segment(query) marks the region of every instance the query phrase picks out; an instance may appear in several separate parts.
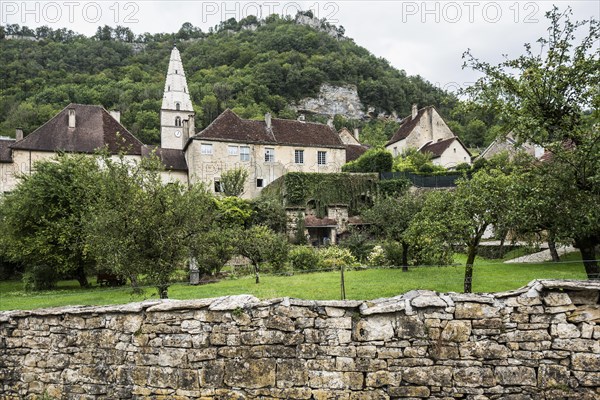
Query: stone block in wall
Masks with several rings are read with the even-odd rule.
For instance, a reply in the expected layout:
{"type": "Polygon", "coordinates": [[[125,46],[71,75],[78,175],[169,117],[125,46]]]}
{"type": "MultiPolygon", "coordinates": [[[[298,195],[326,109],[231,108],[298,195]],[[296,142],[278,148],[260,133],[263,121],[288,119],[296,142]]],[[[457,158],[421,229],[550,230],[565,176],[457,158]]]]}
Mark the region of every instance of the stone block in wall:
{"type": "Polygon", "coordinates": [[[407,382],[411,384],[433,386],[450,386],[452,381],[452,368],[445,366],[431,366],[427,367],[423,367],[405,368],[401,370],[403,382],[407,382]]]}
{"type": "Polygon", "coordinates": [[[595,305],[599,303],[600,291],[596,290],[576,290],[572,291],[567,291],[568,296],[569,296],[572,303],[576,305],[595,305]]]}
{"type": "Polygon", "coordinates": [[[564,306],[571,305],[572,301],[570,297],[567,293],[561,292],[548,291],[543,294],[543,301],[545,305],[553,307],[558,306],[564,306]]]}
{"type": "Polygon", "coordinates": [[[571,359],[572,369],[581,371],[600,372],[600,354],[596,353],[573,353],[571,359]]]}
{"type": "Polygon", "coordinates": [[[371,388],[377,388],[385,386],[399,386],[401,379],[401,373],[397,372],[381,371],[374,372],[370,372],[366,374],[366,378],[365,383],[366,387],[371,388]]]}
{"type": "Polygon", "coordinates": [[[509,366],[505,367],[495,367],[495,376],[498,384],[510,386],[537,386],[537,380],[534,368],[517,366],[509,366]]]}
{"type": "Polygon", "coordinates": [[[471,325],[470,321],[451,320],[453,321],[448,321],[441,334],[441,340],[453,342],[467,342],[471,334],[471,325]]]}
{"type": "Polygon", "coordinates": [[[566,385],[570,377],[570,373],[567,367],[559,365],[549,364],[543,364],[539,366],[538,375],[538,386],[544,388],[553,388],[566,385]]]}
{"type": "Polygon", "coordinates": [[[322,389],[341,389],[360,390],[363,386],[364,377],[362,373],[358,372],[345,372],[333,371],[311,370],[308,372],[309,378],[309,386],[313,388],[322,389]]]}
{"type": "Polygon", "coordinates": [[[297,386],[304,387],[308,386],[308,370],[304,361],[296,359],[277,359],[276,386],[282,388],[297,386]]]}
{"type": "Polygon", "coordinates": [[[500,316],[500,308],[487,304],[471,302],[456,302],[455,317],[457,319],[473,319],[492,318],[496,318],[500,316]]]}
{"type": "Polygon", "coordinates": [[[491,387],[496,385],[496,381],[493,370],[491,368],[473,367],[463,367],[453,369],[453,378],[457,386],[463,386],[476,388],[483,387],[491,387]]]}
{"type": "Polygon", "coordinates": [[[275,386],[276,380],[276,365],[274,359],[250,359],[242,360],[226,361],[224,371],[224,381],[227,385],[232,387],[253,388],[257,388],[275,386]]]}
{"type": "Polygon", "coordinates": [[[425,398],[429,397],[431,393],[430,389],[426,386],[401,386],[399,387],[395,387],[389,388],[389,395],[398,398],[425,398]]]}
{"type": "Polygon", "coordinates": [[[425,327],[424,322],[417,317],[413,316],[398,316],[396,320],[396,337],[403,339],[424,338],[427,336],[425,332],[425,327]]]}
{"type": "Polygon", "coordinates": [[[585,305],[574,308],[573,312],[569,314],[567,320],[572,323],[587,322],[591,322],[600,323],[600,308],[596,305],[585,305]]]}
{"type": "Polygon", "coordinates": [[[572,374],[576,379],[578,383],[582,386],[596,388],[600,388],[600,372],[594,372],[574,371],[572,374]]]}
{"type": "Polygon", "coordinates": [[[352,335],[355,340],[360,342],[382,340],[388,340],[394,337],[394,328],[392,324],[392,320],[387,315],[375,315],[360,320],[353,326],[352,335]]]}

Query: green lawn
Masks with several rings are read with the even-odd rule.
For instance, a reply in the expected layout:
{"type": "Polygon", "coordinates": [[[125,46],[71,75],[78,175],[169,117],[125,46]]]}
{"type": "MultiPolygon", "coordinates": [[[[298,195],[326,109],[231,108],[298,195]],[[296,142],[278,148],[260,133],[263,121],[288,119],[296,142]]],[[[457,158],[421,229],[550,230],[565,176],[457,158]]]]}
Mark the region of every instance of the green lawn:
{"type": "MultiPolygon", "coordinates": [[[[251,294],[259,298],[292,297],[307,299],[340,299],[340,272],[323,272],[286,276],[262,275],[260,285],[255,285],[253,277],[249,276],[236,279],[227,279],[217,283],[198,286],[175,284],[169,288],[169,297],[175,299],[187,299],[216,297],[235,294],[251,294]]],[[[455,261],[461,265],[444,267],[427,267],[413,268],[407,274],[398,269],[372,269],[345,272],[346,298],[364,300],[398,295],[413,289],[428,289],[444,292],[453,291],[462,292],[465,256],[458,255],[455,261]]],[[[155,289],[149,287],[142,296],[133,296],[129,287],[111,289],[96,287],[86,290],[80,289],[76,281],[62,281],[56,290],[32,293],[23,293],[21,282],[16,281],[0,282],[0,310],[23,309],[70,305],[97,305],[118,304],[156,298],[155,289]]],[[[477,259],[474,273],[473,290],[477,292],[493,292],[519,288],[534,279],[587,279],[578,253],[568,255],[561,263],[526,264],[502,264],[502,260],[477,259]]]]}

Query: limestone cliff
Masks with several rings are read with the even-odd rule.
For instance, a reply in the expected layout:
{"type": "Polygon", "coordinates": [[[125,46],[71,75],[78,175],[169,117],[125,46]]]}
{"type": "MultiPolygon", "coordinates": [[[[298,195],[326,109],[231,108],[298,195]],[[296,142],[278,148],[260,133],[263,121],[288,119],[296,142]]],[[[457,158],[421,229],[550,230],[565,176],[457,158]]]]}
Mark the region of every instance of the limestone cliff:
{"type": "Polygon", "coordinates": [[[301,100],[292,107],[299,112],[305,112],[324,115],[342,115],[347,118],[358,119],[363,118],[365,114],[364,107],[359,98],[356,86],[352,85],[336,86],[326,83],[320,86],[320,92],[316,98],[306,98],[301,100]]]}

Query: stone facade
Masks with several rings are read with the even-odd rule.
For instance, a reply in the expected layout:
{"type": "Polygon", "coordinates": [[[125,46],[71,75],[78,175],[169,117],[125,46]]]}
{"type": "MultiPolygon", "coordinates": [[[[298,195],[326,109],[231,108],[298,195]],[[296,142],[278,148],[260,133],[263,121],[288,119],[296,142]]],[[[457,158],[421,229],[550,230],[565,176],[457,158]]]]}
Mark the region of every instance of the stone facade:
{"type": "Polygon", "coordinates": [[[124,399],[137,398],[170,399],[417,399],[597,399],[600,395],[600,284],[596,282],[558,281],[534,281],[526,287],[513,292],[475,295],[416,290],[393,298],[364,301],[310,301],[285,298],[263,301],[248,295],[186,301],[152,301],[121,306],[75,307],[0,313],[0,399],[60,398],[65,399],[124,399]]]}

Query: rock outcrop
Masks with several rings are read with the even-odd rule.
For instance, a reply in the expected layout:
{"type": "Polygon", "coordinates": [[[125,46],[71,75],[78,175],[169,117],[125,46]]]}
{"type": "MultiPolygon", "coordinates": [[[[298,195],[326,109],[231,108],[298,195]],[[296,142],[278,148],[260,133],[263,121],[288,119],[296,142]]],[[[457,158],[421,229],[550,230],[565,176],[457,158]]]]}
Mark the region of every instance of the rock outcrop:
{"type": "Polygon", "coordinates": [[[363,106],[358,95],[357,89],[354,85],[336,86],[326,83],[321,86],[319,94],[316,98],[306,98],[301,100],[293,107],[296,111],[330,116],[339,115],[345,116],[346,118],[357,119],[363,118],[365,115],[363,106]]]}

